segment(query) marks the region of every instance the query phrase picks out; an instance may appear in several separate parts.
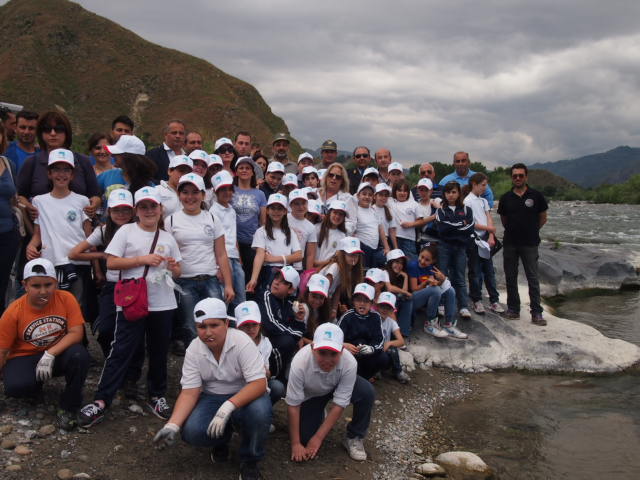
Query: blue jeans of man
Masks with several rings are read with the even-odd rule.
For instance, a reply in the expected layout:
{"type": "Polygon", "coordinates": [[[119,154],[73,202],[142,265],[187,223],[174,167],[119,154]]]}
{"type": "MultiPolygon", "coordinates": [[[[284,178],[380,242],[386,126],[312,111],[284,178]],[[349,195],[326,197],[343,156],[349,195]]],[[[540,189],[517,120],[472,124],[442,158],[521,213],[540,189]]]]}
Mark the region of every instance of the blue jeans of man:
{"type": "Polygon", "coordinates": [[[468,294],[465,276],[466,266],[466,246],[442,241],[438,245],[439,268],[444,274],[448,276],[456,294],[458,309],[468,308],[468,294]]]}
{"type": "Polygon", "coordinates": [[[233,412],[221,438],[210,438],[207,433],[207,428],[221,405],[234,395],[213,394],[202,392],[197,403],[182,428],[182,437],[185,442],[191,445],[201,447],[216,447],[228,444],[232,435],[232,425],[240,435],[241,441],[239,454],[241,462],[257,462],[265,456],[265,444],[267,439],[272,418],[272,405],[267,393],[233,412]]]}
{"type": "Polygon", "coordinates": [[[520,299],[518,289],[518,268],[519,260],[521,260],[524,268],[528,284],[530,303],[530,310],[532,314],[542,313],[543,311],[540,302],[540,289],[538,275],[538,246],[517,246],[504,244],[503,253],[503,261],[507,291],[507,303],[508,309],[516,312],[520,312],[520,299]]]}
{"type": "Polygon", "coordinates": [[[456,314],[456,296],[453,288],[449,288],[443,292],[441,287],[435,286],[428,286],[418,291],[413,292],[413,308],[414,312],[425,306],[427,307],[427,316],[426,321],[430,321],[437,318],[438,314],[438,308],[442,299],[445,309],[445,325],[455,325],[457,317],[456,314]]]}
{"type": "Polygon", "coordinates": [[[176,282],[183,290],[185,294],[180,294],[179,309],[178,313],[182,324],[183,339],[186,347],[197,335],[193,314],[195,305],[201,300],[208,298],[217,298],[224,301],[221,291],[220,283],[215,275],[200,275],[195,277],[177,279],[176,282]]]}

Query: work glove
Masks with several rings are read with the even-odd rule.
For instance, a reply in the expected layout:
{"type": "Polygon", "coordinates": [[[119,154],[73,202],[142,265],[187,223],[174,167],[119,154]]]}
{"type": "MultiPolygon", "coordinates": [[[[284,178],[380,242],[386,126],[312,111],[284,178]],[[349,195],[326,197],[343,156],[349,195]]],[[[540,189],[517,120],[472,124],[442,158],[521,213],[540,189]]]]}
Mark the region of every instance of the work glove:
{"type": "Polygon", "coordinates": [[[169,446],[173,446],[176,442],[180,428],[178,425],[171,423],[166,423],[156,434],[153,441],[156,444],[156,448],[160,450],[164,448],[169,446]]]}
{"type": "Polygon", "coordinates": [[[36,366],[36,377],[37,381],[44,382],[52,377],[52,372],[55,359],[55,356],[46,351],[40,359],[36,366]]]}
{"type": "Polygon", "coordinates": [[[359,345],[358,348],[359,350],[359,354],[364,356],[373,354],[374,352],[374,348],[370,345],[363,344],[365,345],[359,345]]]}
{"type": "Polygon", "coordinates": [[[213,418],[210,423],[207,429],[207,433],[209,437],[214,438],[219,438],[223,436],[225,429],[227,423],[232,413],[236,408],[234,404],[228,400],[221,405],[213,418]]]}

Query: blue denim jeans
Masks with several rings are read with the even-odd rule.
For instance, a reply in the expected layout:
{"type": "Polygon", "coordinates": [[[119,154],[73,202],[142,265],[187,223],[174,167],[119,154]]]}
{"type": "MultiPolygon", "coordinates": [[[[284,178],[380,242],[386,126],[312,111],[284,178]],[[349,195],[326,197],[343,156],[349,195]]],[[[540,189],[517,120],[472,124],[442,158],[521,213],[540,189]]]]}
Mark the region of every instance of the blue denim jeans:
{"type": "Polygon", "coordinates": [[[445,325],[455,325],[457,317],[456,306],[456,297],[454,289],[450,288],[443,292],[440,287],[429,286],[413,293],[413,308],[414,312],[425,306],[427,307],[427,316],[426,321],[430,321],[438,317],[438,307],[442,300],[445,307],[445,325]]]}
{"type": "Polygon", "coordinates": [[[408,337],[411,333],[413,321],[413,300],[400,295],[397,295],[397,315],[398,325],[400,328],[401,332],[404,337],[408,337]]]}
{"type": "Polygon", "coordinates": [[[413,260],[417,258],[416,242],[412,240],[400,237],[397,236],[398,248],[402,250],[405,255],[407,256],[407,260],[413,260]]]}
{"type": "Polygon", "coordinates": [[[364,269],[375,268],[381,268],[385,265],[386,261],[384,254],[382,249],[378,248],[372,248],[365,244],[361,242],[361,247],[364,253],[363,257],[364,269]]]}
{"type": "Polygon", "coordinates": [[[496,286],[496,282],[494,266],[491,258],[487,259],[480,257],[477,246],[473,243],[468,250],[469,274],[469,295],[472,302],[482,301],[482,287],[484,282],[487,291],[489,295],[490,303],[497,303],[499,300],[499,295],[496,286]]]}
{"type": "Polygon", "coordinates": [[[183,290],[185,294],[180,294],[179,306],[179,310],[178,314],[182,323],[182,329],[185,345],[188,345],[197,335],[193,314],[194,306],[201,300],[208,298],[217,298],[224,301],[224,297],[221,293],[221,289],[220,284],[216,276],[199,276],[190,278],[180,278],[175,281],[183,290]]]}
{"type": "Polygon", "coordinates": [[[457,309],[468,308],[469,301],[465,275],[466,267],[466,246],[441,241],[438,245],[439,268],[444,274],[448,276],[453,287],[457,298],[457,309]]]}
{"type": "Polygon", "coordinates": [[[507,291],[507,305],[509,309],[516,312],[520,312],[520,299],[518,289],[518,273],[519,261],[522,261],[528,285],[530,301],[530,310],[532,314],[541,313],[543,312],[540,301],[540,291],[538,275],[538,246],[514,246],[505,244],[503,252],[503,261],[507,291]]]}
{"type": "Polygon", "coordinates": [[[270,390],[269,396],[272,405],[275,405],[276,402],[285,397],[286,392],[286,388],[283,382],[279,380],[271,377],[268,381],[268,386],[270,390]]]}
{"type": "Polygon", "coordinates": [[[201,447],[216,447],[228,444],[232,434],[232,426],[240,434],[241,440],[239,455],[242,462],[256,462],[262,459],[265,453],[265,446],[272,418],[272,405],[267,393],[241,408],[237,409],[231,414],[231,418],[221,438],[212,438],[207,435],[207,429],[212,419],[221,405],[234,395],[211,394],[202,392],[197,403],[182,428],[182,437],[185,442],[191,445],[201,447]]]}
{"type": "Polygon", "coordinates": [[[238,305],[246,300],[245,289],[246,291],[246,284],[244,272],[239,258],[229,258],[230,265],[231,269],[232,279],[232,283],[235,294],[235,298],[231,303],[231,308],[234,308],[238,305]]]}

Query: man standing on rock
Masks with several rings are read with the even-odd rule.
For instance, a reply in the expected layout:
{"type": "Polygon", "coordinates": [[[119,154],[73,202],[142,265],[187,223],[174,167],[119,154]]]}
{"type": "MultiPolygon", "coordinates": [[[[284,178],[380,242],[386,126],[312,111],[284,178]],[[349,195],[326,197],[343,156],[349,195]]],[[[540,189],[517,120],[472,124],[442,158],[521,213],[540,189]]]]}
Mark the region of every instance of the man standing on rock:
{"type": "MultiPolygon", "coordinates": [[[[461,187],[468,184],[472,175],[477,172],[470,170],[470,160],[468,152],[459,151],[454,154],[453,159],[453,164],[455,171],[441,179],[440,185],[444,186],[451,181],[457,182],[461,187]]],[[[492,209],[493,208],[494,202],[494,195],[489,185],[482,197],[486,199],[492,209]]]]}
{"type": "Polygon", "coordinates": [[[546,222],[548,206],[547,201],[541,193],[527,186],[528,170],[525,164],[518,163],[511,166],[511,173],[513,188],[502,196],[499,203],[498,210],[504,229],[504,239],[503,260],[507,291],[507,311],[502,315],[509,319],[518,319],[520,315],[520,299],[518,291],[518,261],[522,261],[528,284],[532,324],[543,326],[547,324],[542,315],[542,308],[540,302],[540,291],[538,275],[538,246],[540,242],[539,231],[546,222]]]}
{"type": "Polygon", "coordinates": [[[289,157],[290,140],[287,134],[283,133],[278,133],[274,138],[272,144],[272,154],[273,156],[270,162],[275,161],[282,163],[285,169],[285,173],[290,173],[297,174],[297,163],[291,160],[289,157]]]}
{"type": "Polygon", "coordinates": [[[148,151],[147,156],[155,162],[157,168],[155,180],[157,184],[161,180],[168,180],[168,169],[170,161],[177,155],[185,155],[183,148],[185,143],[185,124],[180,120],[175,119],[168,121],[163,130],[164,140],[163,144],[148,151]]]}

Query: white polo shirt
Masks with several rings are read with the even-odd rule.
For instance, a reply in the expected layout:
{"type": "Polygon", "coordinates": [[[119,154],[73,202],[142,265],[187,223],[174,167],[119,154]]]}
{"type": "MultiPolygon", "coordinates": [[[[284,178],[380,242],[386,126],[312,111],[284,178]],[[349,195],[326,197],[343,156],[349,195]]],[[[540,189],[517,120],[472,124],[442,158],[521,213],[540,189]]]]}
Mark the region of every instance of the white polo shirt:
{"type": "MultiPolygon", "coordinates": [[[[474,223],[486,226],[488,225],[488,221],[487,216],[490,209],[489,203],[485,198],[477,196],[471,192],[465,197],[463,202],[465,206],[468,206],[472,211],[474,219],[474,223]]],[[[488,232],[480,230],[475,230],[475,233],[482,238],[486,238],[488,232]]]]}
{"type": "MultiPolygon", "coordinates": [[[[290,212],[287,217],[290,229],[295,232],[298,238],[301,249],[304,257],[306,253],[305,251],[307,243],[317,243],[317,238],[316,229],[314,225],[306,219],[297,220],[290,212]]],[[[294,263],[294,269],[300,270],[304,270],[302,261],[294,263]]]]}
{"type": "Polygon", "coordinates": [[[237,234],[236,211],[230,203],[228,207],[225,207],[215,201],[209,210],[209,211],[219,218],[222,223],[225,237],[225,244],[228,258],[239,258],[239,253],[237,247],[237,234]]]}
{"type": "Polygon", "coordinates": [[[186,350],[182,371],[181,385],[183,389],[197,388],[202,387],[206,393],[228,395],[237,393],[248,383],[266,377],[264,361],[257,346],[251,338],[243,332],[229,327],[221,356],[218,362],[209,348],[199,338],[195,338],[186,350]]]}
{"type": "Polygon", "coordinates": [[[163,180],[155,187],[156,191],[160,198],[163,210],[163,218],[165,218],[181,209],[181,204],[177,192],[171,188],[167,181],[163,180]]]}
{"type": "Polygon", "coordinates": [[[380,241],[379,226],[375,211],[372,207],[366,208],[358,206],[357,209],[357,218],[354,236],[358,238],[363,244],[373,249],[377,249],[380,241]]]}
{"type": "Polygon", "coordinates": [[[350,403],[357,376],[357,362],[350,352],[343,350],[340,361],[332,371],[326,372],[320,369],[313,356],[312,345],[308,344],[296,353],[291,364],[285,401],[288,405],[297,406],[311,398],[323,396],[333,392],[333,403],[345,409],[350,403]]]}

